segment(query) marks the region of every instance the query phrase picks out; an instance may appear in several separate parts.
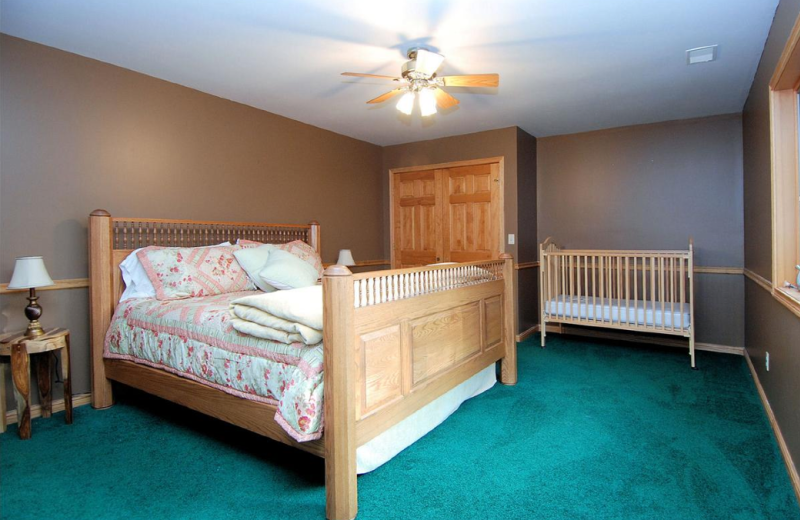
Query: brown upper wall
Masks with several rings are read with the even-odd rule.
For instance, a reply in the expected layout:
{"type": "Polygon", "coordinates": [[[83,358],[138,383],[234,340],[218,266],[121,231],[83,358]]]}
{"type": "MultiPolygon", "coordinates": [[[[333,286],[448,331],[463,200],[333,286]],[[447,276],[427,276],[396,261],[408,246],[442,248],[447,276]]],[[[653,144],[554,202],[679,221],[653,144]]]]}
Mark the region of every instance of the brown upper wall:
{"type": "Polygon", "coordinates": [[[517,127],[517,150],[518,170],[517,175],[518,199],[518,262],[532,262],[538,260],[537,213],[537,139],[521,129],[517,127]]]}
{"type": "MultiPolygon", "coordinates": [[[[386,258],[390,258],[389,170],[395,168],[418,166],[492,157],[504,156],[504,176],[505,180],[504,203],[505,233],[517,233],[517,127],[506,128],[431,140],[383,147],[383,212],[384,254],[386,258]]],[[[506,251],[517,258],[517,245],[506,245],[506,251]]]]}
{"type": "Polygon", "coordinates": [[[768,280],[772,277],[771,175],[770,115],[769,110],[769,83],[781,54],[785,46],[800,9],[800,0],[781,0],[776,13],[743,113],[744,173],[745,266],[768,280]]]}
{"type": "MultiPolygon", "coordinates": [[[[322,226],[323,258],[333,262],[340,248],[351,248],[357,260],[383,259],[381,147],[124,69],[5,35],[0,36],[0,228],[0,282],[10,280],[16,255],[43,255],[53,279],[87,277],[87,222],[90,211],[102,207],[114,216],[303,223],[318,219],[322,226]]],[[[87,289],[42,292],[45,326],[69,327],[72,331],[73,389],[77,394],[89,390],[88,331],[88,293],[87,289]]],[[[24,327],[24,294],[0,295],[0,330],[7,331],[24,327]]]]}
{"type": "Polygon", "coordinates": [[[16,255],[43,255],[53,278],[74,278],[87,276],[87,215],[98,207],[116,216],[306,223],[315,219],[321,223],[325,261],[334,261],[339,248],[350,248],[359,260],[383,258],[381,147],[125,69],[2,34],[0,41],[0,102],[2,171],[0,280],[9,280],[16,255]]]}
{"type": "Polygon", "coordinates": [[[540,241],[551,235],[561,246],[606,249],[686,249],[690,235],[694,237],[697,265],[735,267],[743,266],[742,175],[741,119],[738,114],[676,121],[538,139],[538,234],[540,241]]]}

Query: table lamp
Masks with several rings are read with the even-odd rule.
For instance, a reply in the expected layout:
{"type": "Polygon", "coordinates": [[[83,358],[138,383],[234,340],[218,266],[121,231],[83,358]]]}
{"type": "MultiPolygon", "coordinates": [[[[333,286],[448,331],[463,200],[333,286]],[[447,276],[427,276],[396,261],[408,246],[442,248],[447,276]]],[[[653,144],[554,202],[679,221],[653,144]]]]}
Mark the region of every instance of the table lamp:
{"type": "Polygon", "coordinates": [[[25,316],[30,320],[25,335],[29,337],[35,337],[45,334],[39,320],[43,310],[38,303],[38,298],[35,288],[55,285],[53,281],[49,275],[41,256],[17,257],[11,280],[8,285],[8,289],[29,289],[29,303],[25,310],[25,316]]]}
{"type": "Polygon", "coordinates": [[[337,261],[337,265],[348,266],[355,266],[355,262],[352,255],[351,251],[348,249],[343,249],[339,251],[339,256],[337,261]]]}

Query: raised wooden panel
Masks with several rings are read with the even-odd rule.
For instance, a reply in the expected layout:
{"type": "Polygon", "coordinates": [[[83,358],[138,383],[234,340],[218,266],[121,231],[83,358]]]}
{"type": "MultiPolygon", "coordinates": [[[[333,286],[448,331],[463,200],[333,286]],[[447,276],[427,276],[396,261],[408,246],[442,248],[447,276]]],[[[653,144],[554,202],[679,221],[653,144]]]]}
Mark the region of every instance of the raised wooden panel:
{"type": "Polygon", "coordinates": [[[485,325],[485,345],[487,350],[502,344],[503,315],[502,314],[503,302],[501,296],[486,299],[484,307],[485,311],[484,321],[485,325]]]}
{"type": "Polygon", "coordinates": [[[488,174],[484,175],[476,175],[473,177],[474,185],[474,193],[479,194],[483,193],[490,194],[490,188],[491,176],[488,174]]]}
{"type": "Polygon", "coordinates": [[[400,197],[401,199],[414,198],[414,184],[413,180],[411,181],[406,181],[400,180],[398,184],[399,188],[400,197]]]}
{"type": "Polygon", "coordinates": [[[394,325],[380,330],[361,335],[359,345],[359,355],[357,355],[359,378],[358,384],[359,418],[368,415],[384,405],[402,397],[402,361],[400,325],[394,325]]]}
{"type": "Polygon", "coordinates": [[[491,253],[492,245],[490,238],[491,203],[479,203],[473,205],[473,216],[474,220],[472,238],[471,242],[473,250],[478,251],[491,253]]]}
{"type": "Polygon", "coordinates": [[[414,248],[414,217],[415,209],[413,206],[407,207],[400,206],[399,217],[401,228],[400,241],[402,250],[410,250],[414,248]]]}
{"type": "Polygon", "coordinates": [[[438,242],[436,180],[435,171],[411,172],[395,175],[394,180],[394,228],[395,252],[394,262],[396,266],[408,267],[436,263],[438,242]]]}
{"type": "Polygon", "coordinates": [[[464,204],[451,204],[449,209],[450,217],[450,239],[449,248],[451,252],[459,252],[465,250],[465,242],[467,231],[467,206],[464,204]]]}
{"type": "Polygon", "coordinates": [[[412,368],[412,385],[415,387],[436,375],[447,370],[465,359],[481,351],[480,308],[478,301],[465,305],[410,321],[412,368]]]}
{"type": "Polygon", "coordinates": [[[416,218],[415,236],[417,240],[414,249],[429,252],[435,255],[436,243],[436,228],[435,205],[421,205],[417,207],[416,218]]]}
{"type": "Polygon", "coordinates": [[[428,179],[423,179],[419,181],[420,185],[420,191],[419,196],[426,197],[434,197],[436,192],[435,185],[435,178],[430,178],[428,179]]]}

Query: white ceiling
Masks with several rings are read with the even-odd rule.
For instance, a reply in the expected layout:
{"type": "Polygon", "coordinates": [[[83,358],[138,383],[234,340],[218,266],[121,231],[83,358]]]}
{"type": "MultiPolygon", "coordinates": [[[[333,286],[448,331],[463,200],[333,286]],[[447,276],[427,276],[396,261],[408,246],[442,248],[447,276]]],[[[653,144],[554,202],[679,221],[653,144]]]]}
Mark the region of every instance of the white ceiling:
{"type": "Polygon", "coordinates": [[[431,0],[425,1],[333,0],[275,1],[251,0],[1,0],[0,31],[123,67],[380,145],[408,142],[516,125],[538,137],[628,125],[741,111],[779,0],[431,0]],[[439,75],[496,72],[502,76],[499,89],[448,89],[462,102],[458,107],[429,119],[402,116],[391,102],[369,107],[365,101],[391,89],[392,82],[341,77],[338,73],[350,71],[397,75],[407,48],[418,43],[447,56],[439,75]],[[686,66],[685,49],[719,44],[718,60],[709,64],[686,66]]]}

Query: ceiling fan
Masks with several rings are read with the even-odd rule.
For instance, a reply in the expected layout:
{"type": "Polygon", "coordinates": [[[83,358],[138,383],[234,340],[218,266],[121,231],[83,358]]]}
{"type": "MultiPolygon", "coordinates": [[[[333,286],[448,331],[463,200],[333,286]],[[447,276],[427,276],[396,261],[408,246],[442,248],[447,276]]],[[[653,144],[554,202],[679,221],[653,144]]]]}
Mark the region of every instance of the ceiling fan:
{"type": "Polygon", "coordinates": [[[412,48],[406,53],[410,60],[401,66],[401,77],[349,72],[341,73],[345,76],[364,77],[390,80],[403,83],[399,87],[368,101],[368,105],[381,103],[401,94],[403,94],[396,106],[399,111],[407,115],[412,113],[416,96],[419,95],[420,112],[422,116],[429,116],[435,114],[437,104],[442,108],[446,109],[456,105],[460,102],[441,88],[444,87],[497,87],[499,83],[499,74],[483,74],[448,76],[439,77],[436,73],[444,60],[444,56],[422,48],[412,48]]]}

